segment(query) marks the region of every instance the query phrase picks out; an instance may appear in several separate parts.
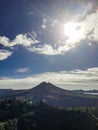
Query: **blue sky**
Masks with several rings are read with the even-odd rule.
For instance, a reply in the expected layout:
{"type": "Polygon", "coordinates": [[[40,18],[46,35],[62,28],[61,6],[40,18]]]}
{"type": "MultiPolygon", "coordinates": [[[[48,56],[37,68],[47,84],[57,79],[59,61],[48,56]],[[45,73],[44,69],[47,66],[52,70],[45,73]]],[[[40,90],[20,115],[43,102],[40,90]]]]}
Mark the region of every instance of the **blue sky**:
{"type": "Polygon", "coordinates": [[[98,89],[98,4],[97,0],[40,0],[0,0],[0,88],[5,88],[22,89],[31,88],[43,81],[50,82],[61,87],[65,89],[98,89]]]}

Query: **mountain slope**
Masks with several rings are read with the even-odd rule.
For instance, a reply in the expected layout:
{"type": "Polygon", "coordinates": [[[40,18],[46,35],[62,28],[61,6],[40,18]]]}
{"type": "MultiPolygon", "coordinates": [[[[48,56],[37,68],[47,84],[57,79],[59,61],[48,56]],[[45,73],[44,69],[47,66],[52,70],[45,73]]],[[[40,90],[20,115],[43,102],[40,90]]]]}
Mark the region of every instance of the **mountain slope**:
{"type": "Polygon", "coordinates": [[[15,97],[19,99],[22,98],[26,100],[32,100],[34,102],[44,101],[44,102],[55,106],[64,107],[78,107],[85,106],[83,107],[90,106],[97,106],[98,104],[98,98],[97,96],[93,96],[89,95],[75,93],[72,91],[66,90],[59,88],[54,85],[50,83],[42,82],[42,83],[35,87],[31,89],[25,90],[14,90],[1,96],[0,95],[0,99],[11,98],[15,97]]]}

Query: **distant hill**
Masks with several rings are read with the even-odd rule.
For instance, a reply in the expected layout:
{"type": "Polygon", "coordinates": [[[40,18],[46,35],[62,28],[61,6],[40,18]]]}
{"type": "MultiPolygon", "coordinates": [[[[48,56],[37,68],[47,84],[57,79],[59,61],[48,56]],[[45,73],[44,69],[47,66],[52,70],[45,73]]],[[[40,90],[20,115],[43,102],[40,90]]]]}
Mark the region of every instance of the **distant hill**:
{"type": "Polygon", "coordinates": [[[0,89],[0,97],[7,94],[8,93],[14,90],[10,89],[0,89]]]}
{"type": "MultiPolygon", "coordinates": [[[[34,102],[37,102],[42,101],[48,104],[61,107],[80,107],[84,106],[82,107],[93,106],[98,106],[98,96],[88,95],[83,94],[81,93],[77,93],[73,91],[67,90],[62,89],[50,83],[42,82],[42,83],[31,89],[23,90],[6,90],[5,89],[6,93],[0,94],[0,98],[1,100],[15,97],[16,98],[20,99],[24,99],[28,101],[31,100],[34,102]]],[[[1,89],[0,91],[1,93],[1,89]]]]}
{"type": "Polygon", "coordinates": [[[73,92],[77,93],[86,94],[84,93],[88,94],[86,93],[91,94],[93,93],[98,94],[98,90],[92,89],[94,90],[83,90],[79,89],[81,90],[73,90],[73,92]]]}

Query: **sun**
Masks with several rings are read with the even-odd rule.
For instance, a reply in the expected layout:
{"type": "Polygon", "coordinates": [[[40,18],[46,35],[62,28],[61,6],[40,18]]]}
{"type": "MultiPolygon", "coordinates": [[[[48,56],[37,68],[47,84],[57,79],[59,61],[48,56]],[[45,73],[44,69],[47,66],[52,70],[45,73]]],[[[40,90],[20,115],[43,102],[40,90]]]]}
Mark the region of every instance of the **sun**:
{"type": "Polygon", "coordinates": [[[78,42],[79,40],[79,38],[80,40],[83,34],[83,29],[80,24],[72,21],[70,22],[69,22],[65,24],[64,25],[64,33],[68,38],[68,42],[78,42]]]}

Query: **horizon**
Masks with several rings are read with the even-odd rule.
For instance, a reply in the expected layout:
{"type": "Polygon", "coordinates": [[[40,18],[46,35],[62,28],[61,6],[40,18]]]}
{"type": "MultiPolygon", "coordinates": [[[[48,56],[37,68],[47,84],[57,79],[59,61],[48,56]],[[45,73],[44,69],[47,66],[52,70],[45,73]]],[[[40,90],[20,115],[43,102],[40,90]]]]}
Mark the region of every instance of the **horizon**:
{"type": "Polygon", "coordinates": [[[44,82],[36,83],[38,84],[31,86],[33,87],[27,88],[28,87],[24,88],[19,88],[21,87],[14,89],[16,88],[0,88],[0,90],[7,90],[5,89],[12,90],[27,90],[32,89],[38,86],[43,83],[47,84],[50,83],[50,84],[62,89],[71,91],[78,90],[90,91],[91,90],[91,91],[96,90],[98,90],[98,89],[82,89],[78,89],[78,86],[75,90],[75,87],[74,89],[72,85],[72,88],[68,89],[70,87],[65,88],[67,87],[63,87],[57,84],[54,84],[50,82],[42,81],[44,82]]]}
{"type": "Polygon", "coordinates": [[[16,0],[0,0],[0,61],[0,88],[4,89],[8,88],[15,89],[27,89],[31,88],[44,81],[49,82],[64,89],[71,90],[78,89],[89,90],[98,89],[98,21],[97,23],[98,15],[98,0],[78,0],[80,1],[75,0],[71,1],[65,0],[16,0]]]}

